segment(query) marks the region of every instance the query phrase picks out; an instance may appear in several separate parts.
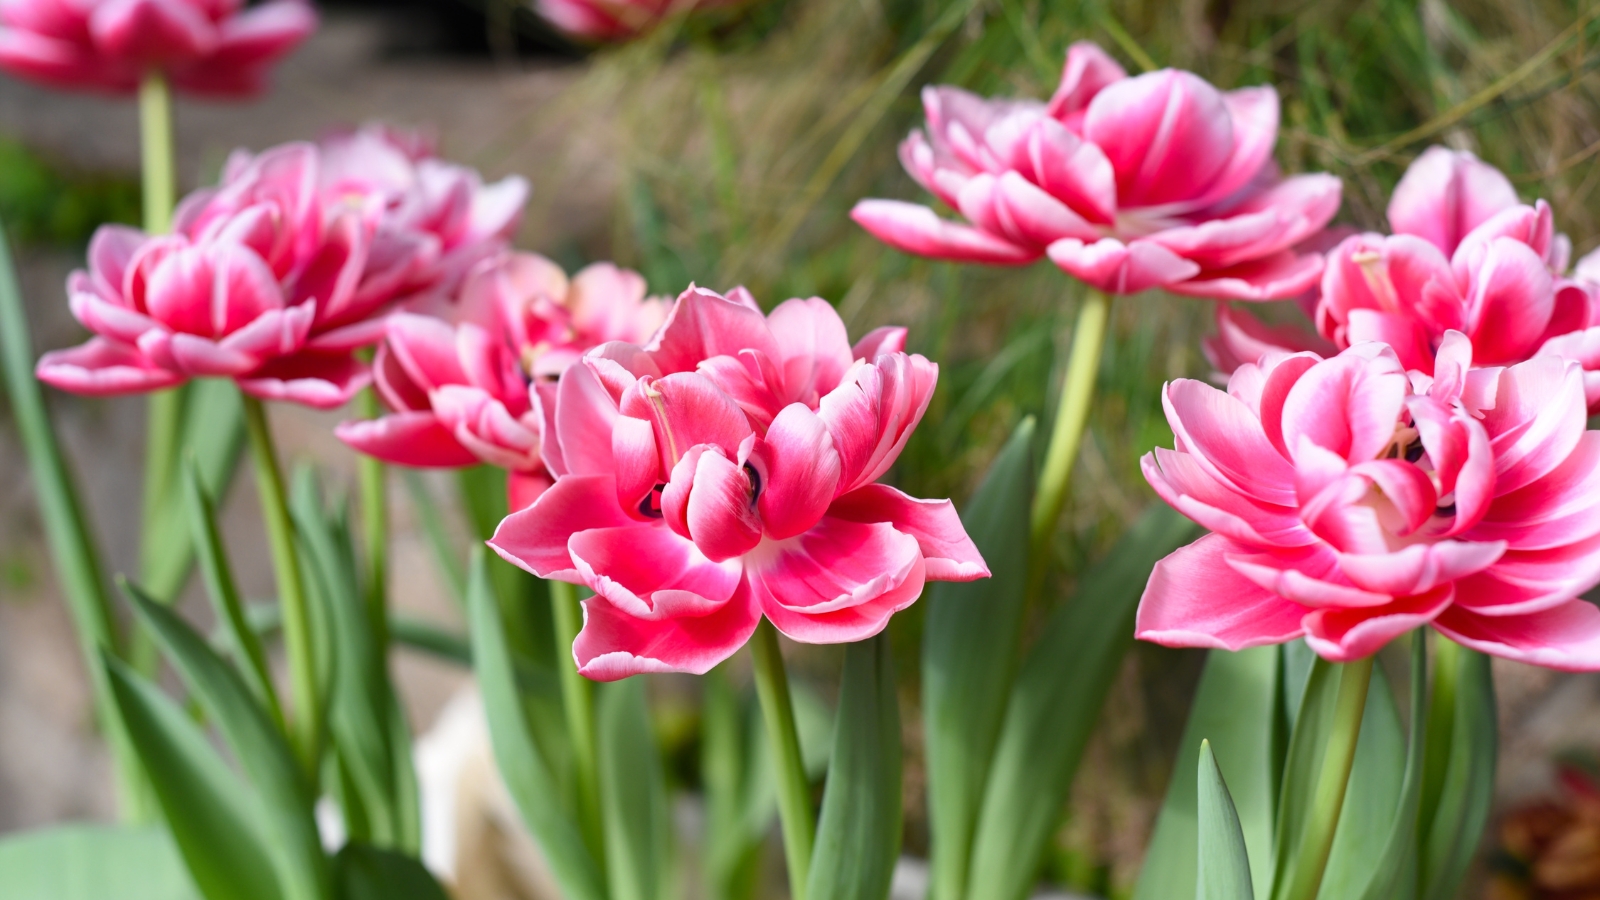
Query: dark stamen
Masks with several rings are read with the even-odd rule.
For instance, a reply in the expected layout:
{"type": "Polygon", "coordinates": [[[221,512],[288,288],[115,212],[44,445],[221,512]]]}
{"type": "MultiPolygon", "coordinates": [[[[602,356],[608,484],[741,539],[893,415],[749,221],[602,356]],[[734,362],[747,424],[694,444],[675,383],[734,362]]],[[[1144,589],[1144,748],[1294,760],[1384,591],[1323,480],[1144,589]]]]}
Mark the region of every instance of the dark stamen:
{"type": "Polygon", "coordinates": [[[1437,507],[1435,511],[1435,515],[1450,517],[1456,515],[1456,505],[1452,503],[1447,505],[1437,507]]]}
{"type": "Polygon", "coordinates": [[[661,497],[665,484],[659,484],[639,502],[638,511],[643,515],[649,518],[658,519],[663,518],[663,513],[661,507],[661,497]]]}
{"type": "Polygon", "coordinates": [[[1406,461],[1414,463],[1421,459],[1424,454],[1424,448],[1419,438],[1406,447],[1405,454],[1406,461]]]}
{"type": "Polygon", "coordinates": [[[750,501],[752,505],[756,502],[760,495],[763,486],[760,473],[749,463],[745,463],[743,467],[751,485],[751,494],[750,501]]]}

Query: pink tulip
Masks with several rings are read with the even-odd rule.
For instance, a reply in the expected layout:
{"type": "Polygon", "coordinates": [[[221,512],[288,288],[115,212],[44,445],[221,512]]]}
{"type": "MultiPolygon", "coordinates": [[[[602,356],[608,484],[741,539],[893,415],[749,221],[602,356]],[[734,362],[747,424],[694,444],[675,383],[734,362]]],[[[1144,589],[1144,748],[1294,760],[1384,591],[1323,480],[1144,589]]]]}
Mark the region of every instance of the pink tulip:
{"type": "Polygon", "coordinates": [[[375,420],[345,422],[335,433],[357,450],[391,463],[423,467],[448,467],[487,463],[509,470],[512,510],[528,507],[551,483],[541,453],[544,424],[538,393],[553,402],[557,377],[587,349],[608,341],[643,342],[660,326],[666,308],[660,299],[647,299],[643,277],[606,263],[589,266],[569,280],[560,267],[538,255],[508,252],[480,263],[468,277],[447,319],[403,312],[391,316],[374,366],[377,389],[393,412],[375,420]]]}
{"type": "MultiPolygon", "coordinates": [[[[419,135],[372,124],[356,130],[334,134],[321,141],[321,188],[329,204],[352,198],[379,197],[383,210],[375,240],[374,256],[415,255],[429,261],[394,288],[402,302],[431,299],[437,302],[454,294],[471,266],[505,249],[520,223],[529,190],[527,179],[514,175],[486,186],[476,170],[438,158],[431,141],[419,135]]],[[[247,165],[248,155],[237,155],[232,165],[247,165]]]]}
{"type": "Polygon", "coordinates": [[[536,7],[541,16],[560,31],[580,41],[592,43],[623,41],[640,35],[668,18],[695,10],[734,5],[740,0],[537,0],[536,7]]]}
{"type": "Polygon", "coordinates": [[[809,643],[854,642],[882,631],[892,614],[914,603],[927,580],[972,580],[989,574],[949,501],[918,500],[877,482],[895,460],[926,409],[938,374],[934,363],[903,351],[904,330],[880,328],[851,347],[838,314],[823,299],[789,300],[765,317],[742,288],[725,297],[692,287],[675,302],[660,332],[646,345],[616,342],[595,349],[561,375],[553,402],[543,405],[549,431],[542,452],[556,483],[529,508],[506,518],[490,543],[504,558],[538,575],[587,585],[596,595],[585,602],[585,624],[572,650],[580,672],[601,681],[649,671],[705,672],[741,648],[764,615],[790,638],[809,643]]]}
{"type": "Polygon", "coordinates": [[[175,86],[192,94],[229,97],[252,96],[264,89],[268,70],[316,29],[317,16],[306,0],[271,0],[246,8],[242,0],[0,0],[0,67],[20,77],[57,87],[127,93],[133,91],[146,71],[162,71],[175,86]]]}
{"type": "Polygon", "coordinates": [[[382,206],[370,199],[325,205],[318,189],[318,155],[310,144],[289,144],[264,153],[233,169],[222,186],[193,193],[178,206],[172,235],[152,236],[124,226],[102,226],[90,244],[88,271],[74,272],[67,284],[73,315],[97,336],[81,347],[46,354],[37,368],[38,378],[63,390],[90,395],[120,394],[169,387],[193,377],[228,377],[256,398],[290,400],[324,409],[341,405],[370,378],[352,351],[379,339],[383,324],[374,317],[394,298],[390,287],[419,264],[415,250],[382,256],[374,252],[382,206]]]}
{"type": "Polygon", "coordinates": [[[1279,120],[1279,97],[1270,86],[1222,92],[1192,73],[1168,69],[1131,77],[1097,45],[1083,41],[1070,47],[1060,88],[1049,102],[983,99],[951,86],[924,89],[928,133],[914,132],[901,147],[901,160],[917,182],[967,219],[966,224],[942,220],[928,207],[888,200],[862,200],[851,215],[874,236],[906,252],[959,261],[1022,265],[1046,255],[1064,271],[1103,291],[1125,295],[1156,287],[1193,296],[1255,300],[1292,296],[1310,287],[1321,272],[1321,256],[1296,249],[1330,220],[1340,204],[1340,182],[1327,174],[1280,179],[1271,157],[1279,120]]]}
{"type": "Polygon", "coordinates": [[[1176,437],[1175,450],[1159,449],[1142,460],[1146,477],[1164,501],[1213,532],[1158,563],[1137,613],[1137,636],[1171,646],[1241,648],[1304,638],[1317,653],[1335,662],[1363,658],[1402,632],[1426,624],[1459,643],[1490,653],[1559,669],[1600,670],[1600,610],[1577,597],[1600,580],[1600,432],[1587,431],[1582,372],[1576,363],[1549,354],[1507,367],[1470,368],[1476,347],[1458,330],[1444,335],[1431,376],[1406,371],[1393,349],[1378,343],[1361,343],[1327,360],[1305,352],[1244,365],[1234,373],[1226,392],[1186,379],[1167,385],[1163,402],[1176,437]]]}

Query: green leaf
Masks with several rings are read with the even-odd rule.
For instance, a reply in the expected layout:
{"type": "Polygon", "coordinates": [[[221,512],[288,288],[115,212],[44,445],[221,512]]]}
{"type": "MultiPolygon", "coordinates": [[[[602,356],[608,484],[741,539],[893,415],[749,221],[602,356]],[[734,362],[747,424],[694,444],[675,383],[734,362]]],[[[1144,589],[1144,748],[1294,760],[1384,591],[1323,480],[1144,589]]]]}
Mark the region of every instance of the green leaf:
{"type": "Polygon", "coordinates": [[[259,794],[228,768],[207,737],[179,705],[130,668],[108,656],[103,661],[116,702],[166,819],[167,825],[197,887],[208,900],[277,900],[282,896],[277,866],[268,852],[259,794]]]}
{"type": "Polygon", "coordinates": [[[414,857],[354,841],[345,845],[332,860],[332,867],[336,900],[449,900],[448,895],[423,865],[414,857]]]}
{"type": "Polygon", "coordinates": [[[486,711],[493,750],[509,792],[550,865],[554,875],[569,900],[606,900],[607,896],[600,868],[586,847],[575,821],[564,810],[545,760],[530,733],[528,720],[519,698],[511,653],[488,572],[486,554],[481,547],[473,549],[469,570],[468,604],[475,668],[486,711]]]}
{"type": "Polygon", "coordinates": [[[143,621],[148,625],[167,657],[223,737],[258,794],[269,847],[276,858],[284,900],[327,900],[330,895],[329,872],[312,811],[314,794],[283,737],[256,702],[244,682],[185,621],[132,585],[124,582],[125,593],[143,621]]]}
{"type": "Polygon", "coordinates": [[[1371,865],[1371,877],[1360,897],[1364,900],[1387,900],[1416,897],[1419,865],[1416,854],[1416,833],[1425,751],[1425,724],[1427,717],[1427,665],[1426,628],[1413,631],[1410,697],[1410,723],[1404,775],[1396,812],[1392,819],[1384,848],[1376,863],[1371,865]]]}
{"type": "Polygon", "coordinates": [[[1427,734],[1429,763],[1444,757],[1437,804],[1431,811],[1429,829],[1420,835],[1422,899],[1441,900],[1454,897],[1470,863],[1487,820],[1492,797],[1497,756],[1497,727],[1495,699],[1489,657],[1440,637],[1437,645],[1435,703],[1452,701],[1447,731],[1436,732],[1432,720],[1427,734]],[[1440,696],[1439,681],[1452,683],[1451,696],[1440,696]],[[1434,749],[1442,743],[1444,751],[1436,757],[1434,749]]]}
{"type": "Polygon", "coordinates": [[[1022,664],[1007,707],[976,828],[972,865],[966,897],[976,900],[1017,900],[1031,889],[1046,842],[1056,826],[1078,764],[1111,684],[1132,641],[1134,613],[1152,567],[1159,559],[1194,536],[1195,526],[1163,504],[1151,508],[1118,542],[1107,558],[1083,576],[1076,597],[1052,614],[1043,633],[1022,664]]]}
{"type": "MultiPolygon", "coordinates": [[[[238,390],[228,379],[196,379],[184,387],[182,428],[179,445],[193,462],[207,494],[214,497],[223,495],[234,479],[244,444],[243,411],[238,390]]],[[[186,488],[179,483],[185,478],[181,472],[167,482],[173,487],[157,510],[153,531],[168,538],[149,545],[141,570],[141,582],[151,596],[169,603],[178,593],[187,579],[197,546],[192,540],[192,534],[185,534],[186,488]]],[[[173,464],[186,469],[187,465],[174,458],[173,464]]]]}
{"type": "Polygon", "coordinates": [[[643,677],[633,677],[617,683],[597,685],[598,770],[605,830],[605,854],[612,900],[659,900],[667,895],[671,824],[660,755],[650,725],[643,677]]]}
{"type": "Polygon", "coordinates": [[[320,488],[310,468],[296,472],[292,506],[296,529],[308,548],[309,580],[317,586],[309,594],[323,606],[322,618],[329,622],[331,653],[337,663],[333,668],[328,714],[330,732],[348,790],[339,793],[352,839],[412,853],[420,852],[420,823],[415,809],[415,776],[409,764],[409,739],[397,742],[392,738],[409,733],[388,675],[387,657],[367,610],[347,521],[329,516],[322,508],[320,488]],[[397,756],[406,753],[405,766],[397,756]]]}
{"type": "Polygon", "coordinates": [[[132,828],[73,824],[17,834],[0,841],[0,880],[8,900],[199,900],[199,895],[169,834],[159,827],[132,828]]]}
{"type": "Polygon", "coordinates": [[[198,465],[191,459],[184,464],[181,476],[185,509],[188,515],[192,544],[196,550],[203,579],[217,619],[221,626],[237,668],[259,701],[267,707],[276,722],[282,722],[282,713],[259,636],[250,626],[216,522],[213,504],[198,465]]]}
{"type": "Polygon", "coordinates": [[[58,444],[34,370],[35,362],[27,318],[4,230],[0,228],[0,371],[30,470],[51,555],[72,618],[80,652],[92,686],[97,719],[107,738],[117,765],[119,786],[125,802],[133,800],[137,768],[132,749],[118,721],[98,653],[102,647],[117,653],[119,644],[110,596],[100,556],[85,519],[74,476],[58,444]]]}
{"type": "Polygon", "coordinates": [[[1388,846],[1392,827],[1400,810],[1407,754],[1405,734],[1391,688],[1381,669],[1376,669],[1372,676],[1353,765],[1319,896],[1325,900],[1344,900],[1361,896],[1373,879],[1375,861],[1382,858],[1388,846]]]}
{"type": "Polygon", "coordinates": [[[450,591],[450,596],[461,606],[465,606],[466,578],[457,549],[451,540],[446,529],[444,516],[420,472],[413,469],[402,469],[401,474],[411,502],[417,512],[416,516],[422,525],[437,566],[450,591]]]}
{"type": "Polygon", "coordinates": [[[1275,738],[1280,674],[1280,650],[1276,647],[1259,647],[1235,653],[1222,650],[1209,651],[1180,745],[1179,753],[1135,891],[1135,900],[1162,900],[1187,894],[1197,882],[1197,781],[1189,775],[1199,766],[1200,745],[1209,739],[1213,757],[1230,786],[1251,862],[1253,881],[1263,895],[1270,889],[1274,805],[1277,788],[1278,751],[1275,738]]]}
{"type": "Polygon", "coordinates": [[[746,900],[754,896],[759,869],[760,852],[773,809],[769,802],[764,809],[765,815],[751,815],[752,796],[764,790],[769,798],[771,789],[761,782],[765,777],[763,749],[758,739],[764,732],[750,728],[748,710],[730,685],[725,663],[703,677],[701,769],[707,808],[705,869],[711,900],[746,900]]]}
{"type": "Polygon", "coordinates": [[[846,646],[833,753],[819,820],[814,854],[807,881],[807,896],[835,900],[882,900],[887,897],[900,846],[902,827],[900,722],[891,650],[887,633],[846,646]]]}
{"type": "Polygon", "coordinates": [[[922,656],[924,724],[931,840],[931,897],[935,900],[957,900],[966,881],[972,834],[1015,668],[1029,567],[1029,515],[1033,492],[1032,442],[1035,423],[1029,417],[1018,426],[964,511],[963,523],[993,573],[993,578],[967,582],[938,582],[929,587],[922,656]]]}
{"type": "Polygon", "coordinates": [[[1197,780],[1197,900],[1253,900],[1252,869],[1238,813],[1208,741],[1202,740],[1199,752],[1197,780]]]}
{"type": "MultiPolygon", "coordinates": [[[[1352,769],[1319,896],[1333,900],[1360,896],[1372,879],[1375,861],[1385,853],[1393,822],[1400,809],[1406,757],[1404,734],[1392,693],[1381,669],[1372,675],[1352,769]]],[[[1331,729],[1339,684],[1339,669],[1317,657],[1310,668],[1290,738],[1278,803],[1278,818],[1274,846],[1273,897],[1281,897],[1289,886],[1307,822],[1331,729]]]]}

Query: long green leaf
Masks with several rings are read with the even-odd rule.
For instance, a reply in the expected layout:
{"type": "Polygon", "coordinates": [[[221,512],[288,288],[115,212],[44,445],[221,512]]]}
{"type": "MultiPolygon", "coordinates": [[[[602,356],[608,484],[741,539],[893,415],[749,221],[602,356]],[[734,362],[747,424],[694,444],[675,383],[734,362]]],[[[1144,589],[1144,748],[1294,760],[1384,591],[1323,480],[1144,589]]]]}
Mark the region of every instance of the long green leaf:
{"type": "Polygon", "coordinates": [[[703,678],[701,765],[707,811],[705,868],[710,900],[747,900],[755,895],[760,852],[772,811],[769,803],[763,816],[749,814],[752,795],[763,789],[755,783],[766,775],[761,765],[765,758],[758,740],[762,730],[750,728],[746,710],[731,686],[725,664],[714,669],[703,678]]]}
{"type": "MultiPolygon", "coordinates": [[[[227,379],[199,379],[187,385],[184,393],[183,420],[179,445],[188,458],[192,459],[208,495],[215,497],[224,495],[232,482],[241,457],[244,442],[243,411],[237,390],[227,379]]],[[[197,545],[192,542],[192,534],[185,534],[186,502],[181,472],[169,481],[173,489],[158,508],[153,524],[156,532],[168,537],[150,545],[141,566],[142,583],[151,596],[169,603],[178,594],[188,577],[197,545]]],[[[174,459],[171,464],[178,467],[180,460],[174,459]]]]}
{"type": "Polygon", "coordinates": [[[937,582],[929,588],[922,657],[925,748],[927,769],[933,900],[957,900],[966,881],[973,831],[1015,668],[1029,567],[1029,512],[1033,496],[1032,418],[1020,424],[982,482],[963,515],[963,523],[993,573],[993,578],[969,582],[937,582]]]}
{"type": "Polygon", "coordinates": [[[900,720],[888,634],[882,635],[846,646],[833,753],[819,821],[815,849],[807,884],[807,896],[835,900],[883,900],[887,897],[900,847],[902,829],[900,720]]]}
{"type": "Polygon", "coordinates": [[[68,825],[22,833],[0,841],[0,880],[8,900],[199,900],[199,895],[169,834],[159,827],[124,828],[95,825],[68,825]]]}
{"type": "Polygon", "coordinates": [[[215,518],[214,508],[198,464],[191,460],[185,463],[181,475],[184,503],[188,518],[191,537],[207,592],[238,669],[256,696],[268,709],[275,721],[283,721],[281,707],[273,684],[261,640],[249,624],[215,518]]]}
{"type": "Polygon", "coordinates": [[[1280,675],[1279,648],[1259,647],[1234,653],[1223,650],[1209,651],[1154,833],[1147,851],[1135,892],[1135,900],[1164,900],[1186,894],[1197,882],[1197,781],[1190,775],[1197,769],[1202,741],[1209,741],[1213,757],[1229,785],[1251,862],[1254,886],[1264,895],[1270,889],[1274,803],[1278,784],[1275,733],[1280,675]]]}
{"type": "Polygon", "coordinates": [[[332,865],[337,900],[448,900],[448,895],[423,865],[413,857],[354,841],[345,845],[334,858],[332,865]]]}
{"type": "Polygon", "coordinates": [[[125,803],[136,803],[137,766],[132,749],[117,717],[99,657],[101,647],[118,654],[119,645],[109,592],[100,556],[84,517],[75,478],[60,449],[34,371],[33,347],[21,292],[17,282],[8,240],[0,227],[0,370],[33,478],[46,537],[72,618],[84,665],[89,674],[98,722],[106,734],[117,766],[119,786],[125,803]]]}
{"type": "Polygon", "coordinates": [[[1392,691],[1381,669],[1374,671],[1370,685],[1355,757],[1319,896],[1325,900],[1345,900],[1360,897],[1373,879],[1375,862],[1381,859],[1387,849],[1392,828],[1401,810],[1407,754],[1406,738],[1392,691]]]}
{"type": "Polygon", "coordinates": [[[1448,736],[1429,730],[1428,742],[1447,741],[1445,772],[1440,780],[1439,800],[1430,817],[1431,827],[1421,838],[1422,888],[1418,895],[1427,900],[1444,900],[1455,896],[1480,839],[1491,805],[1497,759],[1497,724],[1493,682],[1488,657],[1439,637],[1437,664],[1442,676],[1447,667],[1453,669],[1454,701],[1448,736]]]}
{"type": "Polygon", "coordinates": [[[518,695],[511,653],[487,569],[487,560],[483,548],[474,548],[469,568],[468,599],[475,670],[483,696],[493,750],[509,792],[548,861],[555,876],[569,900],[608,900],[599,866],[587,848],[574,820],[565,812],[543,755],[529,732],[529,724],[518,695]]]}
{"type": "Polygon", "coordinates": [[[332,894],[329,872],[312,811],[314,792],[302,774],[289,747],[244,682],[195,630],[170,610],[127,583],[124,591],[143,621],[148,625],[167,657],[223,737],[258,794],[266,827],[267,843],[276,859],[284,900],[328,900],[332,894]]]}
{"type": "Polygon", "coordinates": [[[1385,846],[1376,863],[1370,865],[1371,875],[1360,900],[1392,900],[1396,898],[1414,898],[1417,893],[1418,871],[1416,830],[1425,752],[1425,724],[1427,717],[1427,666],[1426,629],[1418,629],[1413,633],[1410,696],[1410,721],[1404,775],[1396,812],[1392,819],[1385,846]]]}
{"type": "Polygon", "coordinates": [[[671,824],[660,755],[651,731],[643,677],[634,677],[618,683],[599,685],[596,696],[600,787],[605,829],[605,854],[612,900],[661,900],[667,893],[671,824]]]}
{"type": "Polygon", "coordinates": [[[1153,507],[1118,542],[1107,558],[1083,576],[1075,598],[1052,615],[1041,637],[1024,660],[1008,704],[977,825],[967,897],[977,900],[1011,900],[1027,896],[1048,838],[1057,823],[1078,764],[1115,675],[1132,640],[1134,613],[1151,569],[1159,559],[1194,536],[1195,526],[1163,504],[1153,507]]]}
{"type": "Polygon", "coordinates": [[[104,661],[115,700],[162,808],[169,829],[195,883],[208,900],[278,900],[282,897],[275,863],[266,850],[266,824],[262,818],[259,794],[230,770],[205,735],[182,708],[130,668],[108,656],[104,661]]]}
{"type": "Polygon", "coordinates": [[[1338,683],[1337,673],[1331,665],[1320,658],[1315,658],[1301,692],[1283,768],[1282,784],[1279,791],[1273,855],[1274,859],[1272,897],[1279,897],[1287,889],[1292,873],[1292,864],[1298,853],[1310,809],[1323,755],[1331,729],[1338,683]]]}
{"type": "Polygon", "coordinates": [[[1253,900],[1252,869],[1238,813],[1208,741],[1201,741],[1197,766],[1197,857],[1196,900],[1253,900]]]}

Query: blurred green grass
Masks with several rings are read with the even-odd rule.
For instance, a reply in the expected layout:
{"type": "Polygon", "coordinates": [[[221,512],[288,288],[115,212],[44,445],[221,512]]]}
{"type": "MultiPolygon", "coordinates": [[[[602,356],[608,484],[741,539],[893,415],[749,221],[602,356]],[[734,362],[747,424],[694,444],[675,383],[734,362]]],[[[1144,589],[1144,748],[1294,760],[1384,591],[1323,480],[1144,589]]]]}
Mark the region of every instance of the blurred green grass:
{"type": "Polygon", "coordinates": [[[12,139],[0,137],[0,220],[5,223],[9,237],[18,242],[76,248],[85,244],[96,227],[104,222],[137,223],[140,211],[139,187],[135,178],[88,173],[53,163],[42,154],[12,139]]]}
{"type": "MultiPolygon", "coordinates": [[[[722,289],[742,282],[768,307],[787,297],[817,294],[836,303],[854,335],[886,322],[911,326],[910,346],[941,363],[939,392],[890,478],[916,495],[965,497],[1021,416],[1050,417],[1081,288],[1046,263],[1016,270],[962,266],[907,257],[878,244],[847,220],[851,204],[869,195],[932,202],[900,169],[894,147],[921,120],[920,85],[949,82],[984,94],[1048,97],[1070,42],[1095,39],[1133,70],[1165,65],[1192,69],[1225,88],[1271,82],[1283,98],[1278,160],[1285,172],[1327,170],[1346,182],[1342,224],[1382,230],[1388,194],[1410,160],[1433,142],[1470,150],[1509,173],[1525,199],[1546,198],[1580,254],[1600,238],[1594,190],[1600,175],[1600,5],[1563,0],[1137,0],[772,0],[744,23],[678,23],[635,45],[596,55],[561,104],[605,116],[620,170],[612,234],[596,251],[642,269],[655,292],[676,293],[691,280],[722,289]]],[[[1207,376],[1198,341],[1212,328],[1210,303],[1148,294],[1117,301],[1091,426],[1056,551],[1062,576],[1054,597],[1069,597],[1072,574],[1107,545],[1153,496],[1138,473],[1138,456],[1172,439],[1159,406],[1160,385],[1169,378],[1207,376]]],[[[1130,889],[1181,723],[1193,658],[1158,648],[1141,648],[1131,659],[1080,783],[1057,852],[1044,873],[1071,886],[1121,895],[1130,889]]],[[[908,703],[914,704],[920,618],[916,607],[893,622],[908,703]]],[[[908,824],[908,849],[922,842],[914,807],[908,824]]]]}

